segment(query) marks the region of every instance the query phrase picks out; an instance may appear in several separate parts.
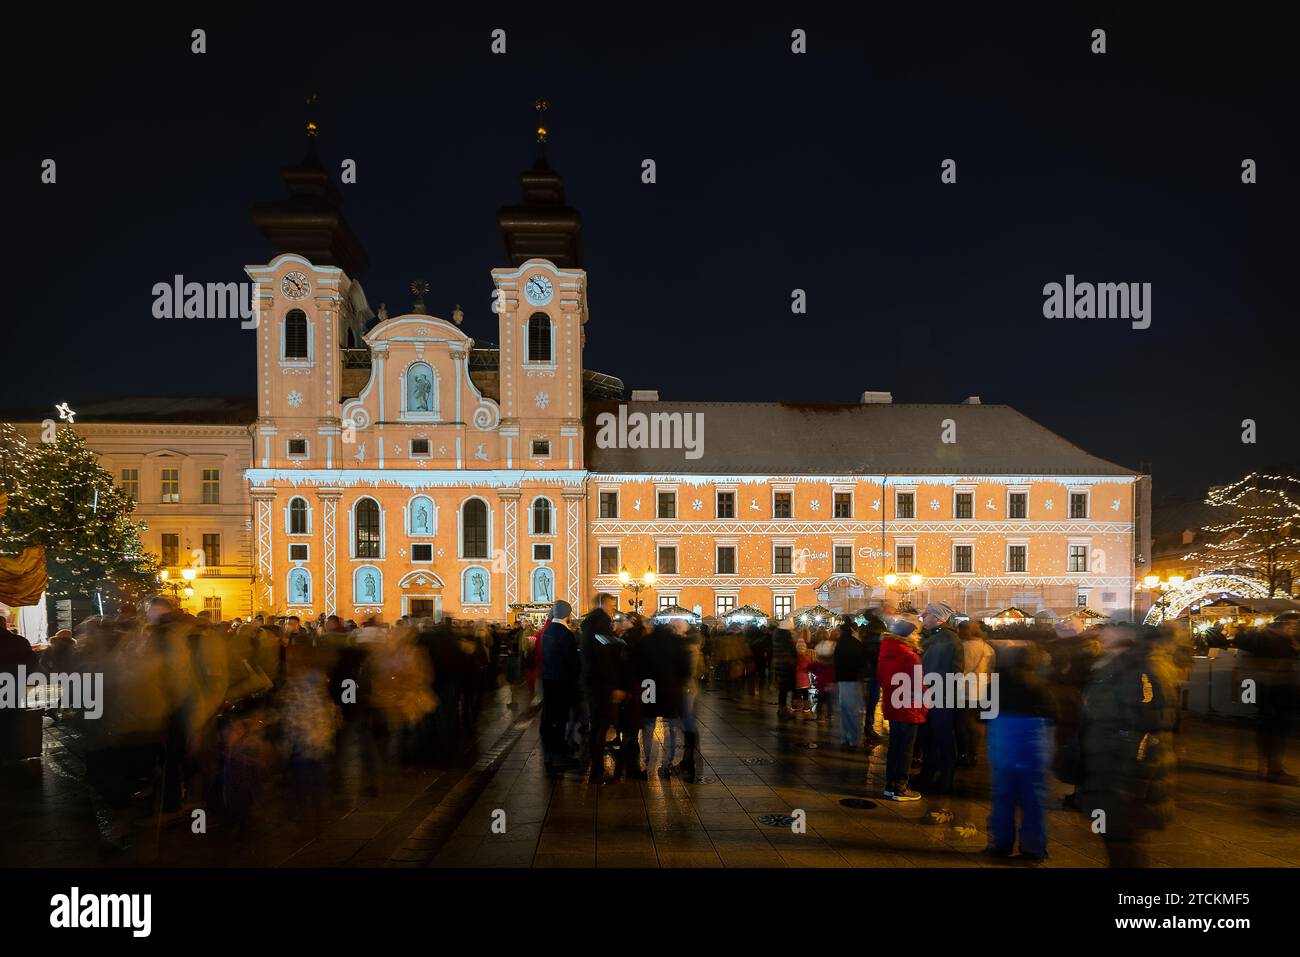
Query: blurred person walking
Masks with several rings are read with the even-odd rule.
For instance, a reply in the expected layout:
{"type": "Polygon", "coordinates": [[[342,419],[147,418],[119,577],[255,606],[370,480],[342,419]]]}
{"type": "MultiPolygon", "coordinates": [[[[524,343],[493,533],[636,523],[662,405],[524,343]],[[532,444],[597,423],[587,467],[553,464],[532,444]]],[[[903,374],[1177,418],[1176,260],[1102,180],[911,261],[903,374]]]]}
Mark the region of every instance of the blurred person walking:
{"type": "Polygon", "coordinates": [[[865,647],[851,623],[845,622],[840,627],[840,636],[835,646],[834,659],[834,670],[839,701],[841,747],[846,750],[855,750],[861,745],[863,721],[863,690],[862,681],[867,658],[865,647]]]}
{"type": "Polygon", "coordinates": [[[1035,643],[1019,643],[1005,647],[998,662],[999,712],[988,723],[988,749],[992,780],[992,801],[987,852],[998,857],[1011,857],[1017,842],[1016,813],[1020,811],[1019,846],[1022,857],[1038,863],[1047,857],[1047,774],[1052,755],[1051,719],[1054,706],[1044,678],[1044,654],[1035,643]]]}
{"type": "Polygon", "coordinates": [[[1142,841],[1145,831],[1164,828],[1172,818],[1173,806],[1168,792],[1175,764],[1171,733],[1177,716],[1175,668],[1155,628],[1122,624],[1101,627],[1099,637],[1103,656],[1095,662],[1083,700],[1081,735],[1084,777],[1078,798],[1078,809],[1094,822],[1099,820],[1111,867],[1138,867],[1147,863],[1142,841]]]}

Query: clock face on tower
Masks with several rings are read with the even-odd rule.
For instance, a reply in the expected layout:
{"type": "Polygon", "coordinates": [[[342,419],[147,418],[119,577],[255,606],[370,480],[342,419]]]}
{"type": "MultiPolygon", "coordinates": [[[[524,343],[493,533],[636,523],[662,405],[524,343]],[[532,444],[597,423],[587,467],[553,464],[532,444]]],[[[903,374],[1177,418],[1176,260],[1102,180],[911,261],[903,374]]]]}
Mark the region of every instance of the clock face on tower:
{"type": "Polygon", "coordinates": [[[282,292],[289,300],[301,300],[307,297],[310,291],[310,283],[307,277],[300,272],[290,272],[284,276],[281,286],[282,292]]]}
{"type": "Polygon", "coordinates": [[[538,275],[529,278],[525,283],[524,292],[527,299],[532,305],[545,305],[551,301],[553,293],[552,283],[547,277],[538,275]]]}

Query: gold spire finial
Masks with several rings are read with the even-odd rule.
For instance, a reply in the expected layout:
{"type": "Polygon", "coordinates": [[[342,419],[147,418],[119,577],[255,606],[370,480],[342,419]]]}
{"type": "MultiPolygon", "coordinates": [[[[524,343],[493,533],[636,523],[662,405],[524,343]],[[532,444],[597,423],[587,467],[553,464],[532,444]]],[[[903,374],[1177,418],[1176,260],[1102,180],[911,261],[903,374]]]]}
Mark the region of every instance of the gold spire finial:
{"type": "Polygon", "coordinates": [[[319,128],[312,118],[318,98],[316,93],[306,96],[306,103],[308,115],[306,126],[307,135],[312,138],[316,137],[319,128]]]}
{"type": "Polygon", "coordinates": [[[545,125],[544,114],[550,104],[544,99],[539,99],[535,101],[535,109],[538,114],[538,124],[536,132],[536,138],[538,143],[543,144],[547,142],[547,129],[545,125]]]}
{"type": "Polygon", "coordinates": [[[420,279],[415,279],[410,285],[410,290],[416,296],[412,312],[418,314],[424,314],[426,310],[424,299],[424,294],[428,292],[430,288],[429,284],[426,280],[420,279]]]}

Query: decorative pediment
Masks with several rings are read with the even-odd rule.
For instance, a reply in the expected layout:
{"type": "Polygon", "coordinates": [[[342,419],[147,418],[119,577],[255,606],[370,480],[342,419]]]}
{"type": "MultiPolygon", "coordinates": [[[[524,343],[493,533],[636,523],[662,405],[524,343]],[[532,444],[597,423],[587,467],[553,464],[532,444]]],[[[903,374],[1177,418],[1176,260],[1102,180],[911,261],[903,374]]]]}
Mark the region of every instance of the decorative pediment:
{"type": "Polygon", "coordinates": [[[399,587],[404,588],[418,587],[423,588],[442,589],[444,584],[440,577],[429,570],[418,569],[405,574],[398,582],[399,587]]]}

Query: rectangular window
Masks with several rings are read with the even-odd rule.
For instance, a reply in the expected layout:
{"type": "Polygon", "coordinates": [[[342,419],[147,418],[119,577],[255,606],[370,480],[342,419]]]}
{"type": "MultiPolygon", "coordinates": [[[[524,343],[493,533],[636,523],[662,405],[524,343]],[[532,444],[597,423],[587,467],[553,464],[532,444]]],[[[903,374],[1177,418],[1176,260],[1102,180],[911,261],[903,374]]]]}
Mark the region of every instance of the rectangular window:
{"type": "Polygon", "coordinates": [[[773,517],[779,519],[788,519],[792,518],[792,492],[784,491],[779,491],[774,493],[773,506],[773,517]]]}
{"type": "Polygon", "coordinates": [[[179,563],[179,534],[163,533],[161,537],[161,564],[166,567],[176,567],[179,563]]]}
{"type": "Polygon", "coordinates": [[[1027,516],[1027,492],[1011,492],[1008,496],[1008,518],[1015,519],[1025,519],[1027,516]]]}
{"type": "Polygon", "coordinates": [[[1027,546],[1022,544],[1009,545],[1007,568],[1008,572],[1025,572],[1027,568],[1027,546]]]}
{"type": "Polygon", "coordinates": [[[603,491],[599,493],[599,517],[603,519],[616,519],[618,516],[618,493],[615,491],[603,491]]]}
{"type": "Polygon", "coordinates": [[[785,575],[792,574],[792,558],[793,546],[774,546],[773,553],[773,574],[785,575]]]}
{"type": "Polygon", "coordinates": [[[774,597],[774,617],[779,621],[791,615],[793,610],[793,596],[787,595],[778,595],[774,597]]]}
{"type": "Polygon", "coordinates": [[[853,570],[853,550],[852,546],[842,545],[836,545],[834,548],[834,572],[837,574],[852,574],[853,570]]]}
{"type": "Polygon", "coordinates": [[[201,474],[202,478],[202,504],[221,504],[221,476],[220,469],[213,469],[203,469],[201,474]]]}
{"type": "Polygon", "coordinates": [[[307,561],[309,556],[309,546],[305,543],[295,543],[289,545],[289,561],[307,561]]]}
{"type": "Polygon", "coordinates": [[[306,439],[289,439],[287,443],[287,453],[289,457],[306,457],[308,448],[306,439]]]}
{"type": "Polygon", "coordinates": [[[676,518],[676,493],[672,491],[660,491],[657,495],[657,517],[661,519],[671,519],[676,518]]]}
{"type": "Polygon", "coordinates": [[[533,561],[550,561],[552,558],[552,544],[533,544],[533,561]]]}
{"type": "Polygon", "coordinates": [[[852,518],[852,497],[851,493],[845,492],[836,492],[834,495],[834,517],[838,519],[847,519],[852,518]]]}
{"type": "Polygon", "coordinates": [[[600,546],[599,554],[600,568],[600,574],[605,575],[617,575],[619,571],[619,550],[617,546],[600,546]]]}
{"type": "Polygon", "coordinates": [[[1076,605],[1079,607],[1085,607],[1087,604],[1088,597],[1086,593],[1079,593],[1076,597],[1076,605]]]}
{"type": "Polygon", "coordinates": [[[544,458],[550,456],[550,442],[546,439],[534,439],[531,443],[531,453],[532,457],[544,458]]]}
{"type": "Polygon", "coordinates": [[[433,547],[432,543],[413,543],[410,550],[411,562],[429,562],[433,561],[433,547]]]}
{"type": "Polygon", "coordinates": [[[675,546],[659,546],[657,550],[658,562],[658,574],[663,575],[677,575],[677,550],[675,546]]]}
{"type": "Polygon", "coordinates": [[[202,537],[202,546],[205,565],[216,566],[221,566],[221,537],[219,533],[205,533],[202,537]]]}
{"type": "Polygon", "coordinates": [[[717,517],[729,519],[735,518],[735,492],[726,491],[717,493],[717,517]]]}
{"type": "Polygon", "coordinates": [[[720,618],[734,611],[736,607],[736,596],[732,595],[717,595],[716,613],[720,618]]]}
{"type": "Polygon", "coordinates": [[[180,503],[179,480],[179,469],[173,468],[165,468],[160,470],[161,501],[165,503],[180,503]]]}
{"type": "Polygon", "coordinates": [[[973,571],[972,560],[972,545],[954,545],[953,566],[953,573],[969,573],[973,571]]]}
{"type": "Polygon", "coordinates": [[[427,457],[431,456],[431,442],[427,439],[412,439],[410,443],[410,455],[413,457],[427,457]]]}
{"type": "Polygon", "coordinates": [[[1070,495],[1070,508],[1069,510],[1071,519],[1086,519],[1088,516],[1088,494],[1071,492],[1070,495]]]}
{"type": "Polygon", "coordinates": [[[1069,545],[1068,550],[1068,571],[1073,572],[1085,572],[1088,570],[1087,559],[1087,545],[1069,545]]]}
{"type": "Polygon", "coordinates": [[[139,469],[122,469],[120,476],[120,486],[123,493],[134,502],[139,500],[139,469]]]}
{"type": "Polygon", "coordinates": [[[959,492],[955,494],[954,505],[954,519],[971,519],[973,516],[973,492],[959,492]]]}
{"type": "Polygon", "coordinates": [[[218,596],[204,596],[204,610],[209,612],[210,620],[214,622],[222,621],[221,610],[221,598],[218,596]]]}
{"type": "Polygon", "coordinates": [[[716,573],[720,575],[731,575],[736,573],[736,546],[718,546],[716,553],[717,557],[716,566],[716,573]]]}
{"type": "Polygon", "coordinates": [[[896,555],[895,568],[898,573],[911,573],[915,571],[914,545],[898,545],[896,548],[896,555]]]}
{"type": "Polygon", "coordinates": [[[910,519],[914,518],[914,493],[910,492],[900,492],[896,494],[896,517],[899,519],[910,519]]]}
{"type": "Polygon", "coordinates": [[[658,598],[657,606],[659,611],[662,612],[672,607],[677,604],[677,595],[660,594],[658,598]]]}

